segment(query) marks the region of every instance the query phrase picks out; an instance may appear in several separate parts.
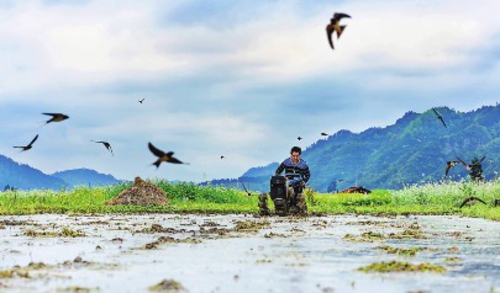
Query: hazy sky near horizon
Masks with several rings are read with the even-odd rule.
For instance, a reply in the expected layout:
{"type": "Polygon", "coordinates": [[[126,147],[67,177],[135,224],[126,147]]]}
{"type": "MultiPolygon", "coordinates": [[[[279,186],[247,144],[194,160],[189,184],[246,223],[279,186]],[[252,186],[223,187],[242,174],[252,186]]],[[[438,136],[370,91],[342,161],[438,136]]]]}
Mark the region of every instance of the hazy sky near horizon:
{"type": "Polygon", "coordinates": [[[12,1],[0,0],[0,154],[49,174],[67,169],[88,168],[130,181],[136,176],[200,182],[205,179],[238,177],[250,168],[284,160],[293,144],[305,148],[321,138],[320,132],[332,134],[342,129],[360,132],[370,127],[384,127],[393,123],[407,111],[423,112],[435,106],[446,106],[459,111],[468,111],[500,102],[500,2],[493,0],[464,1],[460,0],[384,0],[374,1],[362,0],[228,1],[139,1],[119,0],[97,1],[12,1]],[[353,18],[342,20],[348,26],[341,38],[334,41],[335,51],[328,46],[325,28],[334,12],[349,13],[353,18]],[[158,170],[150,164],[156,160],[147,147],[148,141],[164,151],[175,151],[175,157],[191,165],[162,164],[158,170]],[[67,121],[41,126],[48,118],[41,112],[60,112],[71,116],[67,121]],[[39,137],[30,151],[22,153],[11,146],[27,144],[37,133],[39,137]],[[112,156],[104,147],[89,140],[104,140],[110,142],[116,155],[112,156]]]}

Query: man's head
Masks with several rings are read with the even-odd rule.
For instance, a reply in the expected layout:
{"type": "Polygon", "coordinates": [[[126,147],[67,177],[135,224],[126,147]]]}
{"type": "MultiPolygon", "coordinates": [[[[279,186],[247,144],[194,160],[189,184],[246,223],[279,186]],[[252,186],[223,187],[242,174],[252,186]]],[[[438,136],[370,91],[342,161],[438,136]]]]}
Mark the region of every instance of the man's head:
{"type": "Polygon", "coordinates": [[[295,162],[297,162],[300,158],[301,152],[301,148],[297,146],[293,146],[290,152],[292,161],[295,162]]]}

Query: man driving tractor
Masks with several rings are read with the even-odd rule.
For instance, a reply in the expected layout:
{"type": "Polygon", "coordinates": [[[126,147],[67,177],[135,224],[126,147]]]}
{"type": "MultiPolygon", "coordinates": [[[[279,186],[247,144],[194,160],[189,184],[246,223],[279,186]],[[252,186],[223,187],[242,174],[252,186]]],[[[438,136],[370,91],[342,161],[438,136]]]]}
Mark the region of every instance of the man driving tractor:
{"type": "MultiPolygon", "coordinates": [[[[304,214],[307,212],[307,208],[303,191],[307,182],[310,178],[310,172],[307,163],[302,159],[300,157],[302,151],[300,147],[294,146],[290,152],[290,157],[284,160],[275,171],[275,176],[272,177],[270,183],[271,187],[270,196],[274,203],[275,211],[278,215],[285,215],[290,212],[304,214]],[[284,172],[284,177],[280,174],[284,172]]],[[[260,213],[264,215],[270,214],[270,211],[267,205],[267,194],[264,193],[259,196],[259,203],[260,213]]]]}

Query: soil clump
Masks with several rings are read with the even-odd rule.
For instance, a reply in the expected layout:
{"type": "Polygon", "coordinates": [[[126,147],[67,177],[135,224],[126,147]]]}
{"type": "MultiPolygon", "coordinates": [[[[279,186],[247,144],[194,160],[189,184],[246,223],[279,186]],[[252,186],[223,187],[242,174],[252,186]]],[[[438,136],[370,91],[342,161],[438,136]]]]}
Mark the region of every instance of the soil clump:
{"type": "Polygon", "coordinates": [[[167,196],[165,192],[157,186],[150,182],[144,181],[140,177],[136,177],[133,185],[119,193],[117,197],[107,202],[106,205],[131,205],[144,206],[167,205],[168,203],[167,196]]]}

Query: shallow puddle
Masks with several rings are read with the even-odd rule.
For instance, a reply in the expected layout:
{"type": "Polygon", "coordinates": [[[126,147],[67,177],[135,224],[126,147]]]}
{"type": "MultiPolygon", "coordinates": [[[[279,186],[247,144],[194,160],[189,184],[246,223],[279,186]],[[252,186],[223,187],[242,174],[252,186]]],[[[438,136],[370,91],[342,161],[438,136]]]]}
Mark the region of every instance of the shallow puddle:
{"type": "Polygon", "coordinates": [[[149,292],[148,288],[166,280],[176,280],[186,289],[172,292],[323,292],[427,292],[500,292],[500,223],[487,220],[441,216],[420,216],[387,218],[363,216],[338,216],[297,218],[279,217],[255,218],[250,215],[217,215],[205,216],[195,215],[150,214],[142,215],[67,216],[63,215],[0,216],[0,292],[149,292]],[[394,260],[416,264],[426,262],[446,268],[444,273],[401,272],[381,273],[365,273],[357,270],[373,263],[388,262],[394,260]],[[416,248],[415,256],[393,253],[416,248]],[[17,272],[9,276],[9,269],[17,272]],[[44,263],[35,266],[29,263],[44,263]]]}

